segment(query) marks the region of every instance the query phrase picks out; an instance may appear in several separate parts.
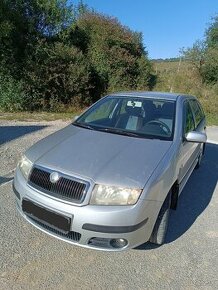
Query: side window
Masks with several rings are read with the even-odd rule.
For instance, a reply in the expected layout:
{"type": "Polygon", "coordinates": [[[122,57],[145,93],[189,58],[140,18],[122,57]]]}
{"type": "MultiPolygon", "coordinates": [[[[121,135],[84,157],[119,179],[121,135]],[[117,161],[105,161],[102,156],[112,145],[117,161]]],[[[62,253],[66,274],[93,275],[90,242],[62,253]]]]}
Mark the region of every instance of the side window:
{"type": "Polygon", "coordinates": [[[201,107],[200,107],[198,102],[195,100],[191,100],[190,102],[193,112],[195,120],[196,126],[197,127],[200,123],[204,117],[203,111],[202,111],[201,107]]]}
{"type": "Polygon", "coordinates": [[[184,105],[184,134],[188,134],[187,133],[194,130],[195,129],[195,125],[193,117],[193,114],[189,103],[187,102],[185,102],[184,105]]]}

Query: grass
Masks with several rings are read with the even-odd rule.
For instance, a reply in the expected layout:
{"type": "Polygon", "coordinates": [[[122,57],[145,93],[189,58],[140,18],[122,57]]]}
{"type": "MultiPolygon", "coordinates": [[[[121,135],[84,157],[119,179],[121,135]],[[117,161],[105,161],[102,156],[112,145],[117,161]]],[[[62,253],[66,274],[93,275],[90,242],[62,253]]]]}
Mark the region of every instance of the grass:
{"type": "Polygon", "coordinates": [[[164,61],[162,62],[155,62],[153,63],[153,67],[156,73],[161,72],[168,72],[166,73],[174,72],[179,70],[183,70],[187,69],[187,65],[188,63],[184,61],[176,61],[172,62],[164,61]]]}
{"type": "Polygon", "coordinates": [[[180,61],[170,62],[165,61],[163,62],[154,62],[153,64],[154,70],[158,77],[158,80],[154,90],[161,91],[170,91],[180,93],[193,95],[197,97],[200,101],[204,109],[207,119],[207,125],[218,125],[218,84],[214,84],[214,86],[210,86],[203,84],[199,75],[196,69],[194,69],[191,63],[183,60],[180,61]]]}
{"type": "Polygon", "coordinates": [[[214,125],[214,126],[218,126],[218,114],[210,114],[212,113],[206,115],[207,121],[207,126],[211,126],[214,125]]]}
{"type": "Polygon", "coordinates": [[[64,113],[60,113],[40,112],[20,112],[10,113],[0,112],[0,120],[10,120],[31,122],[32,121],[50,121],[61,120],[66,121],[71,120],[77,115],[81,114],[81,112],[83,111],[79,110],[71,113],[70,112],[64,113]]]}
{"type": "MultiPolygon", "coordinates": [[[[37,122],[42,121],[53,121],[57,120],[68,121],[73,120],[73,118],[77,115],[81,114],[81,110],[77,112],[71,113],[58,113],[40,112],[31,113],[27,112],[7,113],[1,113],[0,111],[0,120],[7,120],[22,121],[29,122],[33,121],[37,122]]],[[[218,114],[213,113],[209,113],[207,114],[206,115],[207,121],[207,125],[210,126],[214,125],[218,126],[218,114]]]]}

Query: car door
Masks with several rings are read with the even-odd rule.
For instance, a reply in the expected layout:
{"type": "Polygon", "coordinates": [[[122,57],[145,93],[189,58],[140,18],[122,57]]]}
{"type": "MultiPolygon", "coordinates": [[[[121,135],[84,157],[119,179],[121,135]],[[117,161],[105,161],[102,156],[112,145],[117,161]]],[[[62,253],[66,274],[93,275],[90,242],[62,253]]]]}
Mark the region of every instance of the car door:
{"type": "Polygon", "coordinates": [[[183,104],[183,141],[181,145],[180,152],[180,162],[179,179],[179,183],[183,184],[182,183],[185,179],[186,175],[187,176],[191,169],[196,157],[196,151],[198,144],[193,142],[187,142],[184,137],[188,132],[196,130],[195,129],[195,121],[192,110],[190,104],[188,100],[185,100],[183,104]]]}

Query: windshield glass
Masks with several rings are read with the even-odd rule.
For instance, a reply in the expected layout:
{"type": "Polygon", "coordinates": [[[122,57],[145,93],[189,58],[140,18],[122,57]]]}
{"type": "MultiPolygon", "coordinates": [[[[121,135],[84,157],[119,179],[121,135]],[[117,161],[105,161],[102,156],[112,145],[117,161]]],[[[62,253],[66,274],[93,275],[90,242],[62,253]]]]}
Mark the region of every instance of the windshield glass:
{"type": "Polygon", "coordinates": [[[165,140],[172,140],[174,132],[175,106],[175,102],[166,100],[154,99],[139,97],[141,98],[133,97],[118,97],[110,96],[103,99],[98,102],[76,120],[73,125],[89,129],[102,131],[106,132],[134,137],[149,138],[153,138],[165,140]]]}

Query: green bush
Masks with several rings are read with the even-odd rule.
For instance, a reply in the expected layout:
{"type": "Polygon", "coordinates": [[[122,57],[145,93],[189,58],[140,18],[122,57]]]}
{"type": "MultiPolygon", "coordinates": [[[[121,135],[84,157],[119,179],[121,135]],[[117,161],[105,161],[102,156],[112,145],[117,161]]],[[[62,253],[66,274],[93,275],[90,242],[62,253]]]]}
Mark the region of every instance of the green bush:
{"type": "Polygon", "coordinates": [[[144,51],[141,34],[132,31],[126,27],[122,26],[115,18],[105,16],[95,13],[87,12],[80,17],[76,23],[77,33],[80,31],[81,35],[85,40],[86,46],[85,52],[89,60],[91,65],[98,76],[103,90],[102,90],[101,94],[112,91],[127,90],[141,88],[147,88],[152,86],[151,80],[152,72],[151,64],[147,57],[147,53],[144,51]]]}
{"type": "Polygon", "coordinates": [[[152,75],[152,67],[143,46],[142,35],[124,26],[115,18],[96,13],[81,2],[78,7],[70,5],[68,0],[13,0],[2,0],[0,4],[0,70],[6,70],[8,80],[4,80],[2,85],[1,110],[38,110],[61,111],[66,110],[70,107],[84,107],[99,99],[104,94],[113,91],[151,88],[153,84],[152,75]]]}
{"type": "Polygon", "coordinates": [[[207,52],[205,55],[204,64],[202,67],[202,76],[204,81],[209,84],[216,84],[218,81],[218,43],[217,46],[213,46],[215,47],[208,48],[207,52]]]}
{"type": "Polygon", "coordinates": [[[189,48],[183,51],[183,55],[185,59],[192,63],[193,68],[197,69],[202,82],[211,85],[218,83],[218,16],[216,16],[211,23],[205,33],[205,39],[196,41],[191,48],[189,48]]]}
{"type": "Polygon", "coordinates": [[[10,76],[0,73],[0,110],[3,111],[13,112],[14,111],[21,111],[26,109],[27,103],[27,98],[23,90],[23,86],[22,82],[17,81],[10,76]]]}
{"type": "Polygon", "coordinates": [[[61,43],[48,44],[42,42],[37,45],[33,54],[29,59],[25,74],[25,89],[28,94],[32,96],[33,100],[33,109],[39,109],[56,111],[62,108],[66,105],[83,106],[88,105],[92,102],[89,92],[91,86],[89,82],[90,78],[89,66],[86,61],[81,51],[72,46],[70,47],[61,43]]]}

